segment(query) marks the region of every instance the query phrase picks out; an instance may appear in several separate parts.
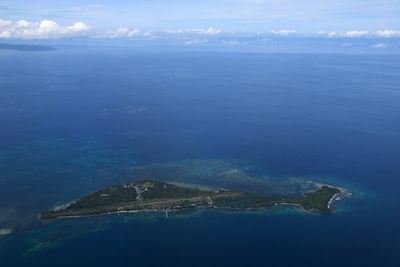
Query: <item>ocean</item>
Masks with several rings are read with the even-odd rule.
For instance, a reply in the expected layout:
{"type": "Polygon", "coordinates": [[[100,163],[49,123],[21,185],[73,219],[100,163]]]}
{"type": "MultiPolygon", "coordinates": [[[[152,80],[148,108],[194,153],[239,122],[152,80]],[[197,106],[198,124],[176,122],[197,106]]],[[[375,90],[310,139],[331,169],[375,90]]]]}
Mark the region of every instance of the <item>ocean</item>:
{"type": "Polygon", "coordinates": [[[0,51],[0,227],[13,228],[13,234],[0,237],[0,266],[302,266],[400,266],[400,163],[400,56],[365,54],[318,54],[144,51],[122,47],[62,47],[53,51],[0,51]],[[205,210],[190,214],[172,214],[168,219],[162,214],[144,214],[116,215],[93,218],[40,222],[37,217],[39,212],[73,200],[106,186],[118,184],[131,178],[124,170],[129,166],[181,160],[185,159],[222,159],[243,161],[258,175],[276,178],[299,177],[337,184],[353,191],[353,197],[336,202],[333,214],[323,215],[308,213],[289,207],[263,212],[224,212],[205,210]]]}

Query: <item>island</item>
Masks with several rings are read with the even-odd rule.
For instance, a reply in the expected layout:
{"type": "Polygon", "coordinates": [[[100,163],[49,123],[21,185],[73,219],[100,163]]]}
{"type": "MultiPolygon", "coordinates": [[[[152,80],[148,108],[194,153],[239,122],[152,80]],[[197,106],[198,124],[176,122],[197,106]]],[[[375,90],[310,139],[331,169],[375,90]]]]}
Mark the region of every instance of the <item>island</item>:
{"type": "Polygon", "coordinates": [[[146,179],[115,186],[109,187],[89,195],[85,196],[78,200],[58,208],[42,212],[39,219],[45,220],[103,215],[109,214],[120,213],[153,212],[165,212],[166,216],[171,212],[208,208],[213,209],[236,210],[255,210],[272,208],[279,205],[294,205],[302,207],[306,211],[329,213],[331,209],[330,205],[332,201],[342,191],[338,188],[324,185],[312,192],[307,192],[299,197],[273,197],[262,193],[233,189],[211,189],[201,188],[191,185],[176,184],[157,180],[146,179]]]}
{"type": "Polygon", "coordinates": [[[24,51],[33,52],[48,51],[52,51],[56,49],[54,47],[39,45],[30,44],[32,45],[22,44],[14,44],[0,43],[0,50],[5,50],[24,51]]]}

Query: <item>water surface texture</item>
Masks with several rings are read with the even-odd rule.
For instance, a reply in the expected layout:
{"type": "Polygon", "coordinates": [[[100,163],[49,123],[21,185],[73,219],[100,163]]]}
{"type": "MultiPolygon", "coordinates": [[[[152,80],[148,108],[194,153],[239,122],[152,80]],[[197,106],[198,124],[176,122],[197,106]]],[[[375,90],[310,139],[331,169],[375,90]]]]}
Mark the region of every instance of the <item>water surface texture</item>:
{"type": "Polygon", "coordinates": [[[0,266],[180,266],[399,266],[400,240],[400,56],[381,55],[255,54],[237,53],[172,53],[138,52],[127,49],[75,49],[61,48],[54,51],[0,51],[0,227],[13,228],[13,234],[0,237],[0,266]],[[330,215],[309,214],[289,207],[267,212],[228,213],[207,210],[191,214],[172,215],[167,220],[162,214],[113,216],[42,223],[37,218],[38,212],[75,199],[101,188],[129,180],[127,167],[158,162],[171,162],[186,159],[219,159],[246,162],[248,170],[271,179],[303,178],[333,183],[353,191],[354,198],[335,203],[335,213],[330,215]]]}

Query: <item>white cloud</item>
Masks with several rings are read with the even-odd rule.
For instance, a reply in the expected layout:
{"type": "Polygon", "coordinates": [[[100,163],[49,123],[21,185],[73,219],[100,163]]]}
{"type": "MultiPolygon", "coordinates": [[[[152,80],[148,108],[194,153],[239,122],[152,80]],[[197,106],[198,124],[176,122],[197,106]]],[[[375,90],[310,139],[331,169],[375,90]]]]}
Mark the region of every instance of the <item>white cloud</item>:
{"type": "Polygon", "coordinates": [[[400,37],[400,31],[396,30],[380,30],[382,31],[377,31],[377,36],[382,37],[400,37]]]}
{"type": "Polygon", "coordinates": [[[355,30],[351,31],[343,32],[338,32],[332,31],[334,32],[319,31],[316,35],[322,36],[326,36],[332,38],[338,37],[351,38],[373,37],[377,38],[396,37],[400,37],[400,30],[380,30],[376,31],[360,30],[355,30]]]}
{"type": "Polygon", "coordinates": [[[24,20],[20,20],[16,23],[18,27],[22,27],[26,28],[32,25],[30,24],[32,23],[27,22],[29,21],[24,20]]]}
{"type": "MultiPolygon", "coordinates": [[[[70,37],[107,38],[141,38],[146,40],[175,38],[180,41],[185,40],[188,46],[197,42],[192,40],[201,40],[205,38],[216,39],[222,36],[233,36],[237,34],[239,36],[255,36],[259,35],[263,36],[266,32],[259,33],[241,32],[228,32],[212,27],[204,28],[182,29],[168,29],[152,31],[148,31],[141,29],[126,27],[122,27],[112,30],[107,30],[93,29],[88,25],[81,21],[75,22],[69,25],[62,25],[52,20],[44,20],[36,22],[31,22],[26,20],[12,21],[0,19],[0,39],[35,39],[58,38],[70,37]]],[[[299,36],[306,37],[315,36],[333,38],[400,38],[400,30],[387,29],[375,31],[361,30],[354,30],[345,32],[331,31],[323,31],[312,33],[298,32],[292,29],[276,29],[267,33],[279,36],[299,36]]]]}
{"type": "Polygon", "coordinates": [[[287,36],[285,35],[295,34],[296,32],[296,30],[282,29],[280,30],[272,30],[271,33],[278,35],[283,35],[287,36]]]}
{"type": "Polygon", "coordinates": [[[370,33],[369,31],[363,30],[352,30],[354,31],[350,31],[343,33],[343,36],[352,38],[355,37],[364,37],[369,35],[370,33]]]}
{"type": "Polygon", "coordinates": [[[221,33],[221,30],[216,29],[212,27],[209,28],[204,30],[205,29],[200,29],[196,32],[200,34],[211,35],[215,35],[221,33]]]}
{"type": "Polygon", "coordinates": [[[181,29],[176,30],[170,29],[163,29],[162,28],[161,33],[170,34],[177,34],[182,33],[185,31],[181,29]]]}
{"type": "Polygon", "coordinates": [[[69,26],[64,26],[60,25],[56,22],[51,20],[43,20],[39,22],[29,22],[25,20],[20,20],[16,22],[9,21],[5,21],[0,19],[0,38],[11,39],[35,39],[54,38],[69,37],[82,36],[82,34],[87,32],[91,28],[83,22],[76,22],[69,26]]]}
{"type": "Polygon", "coordinates": [[[131,38],[140,35],[141,31],[138,29],[134,29],[122,27],[115,30],[109,31],[108,30],[105,34],[101,34],[98,36],[96,37],[113,38],[131,38]]]}
{"type": "Polygon", "coordinates": [[[329,32],[328,35],[328,37],[333,38],[338,36],[339,34],[336,32],[329,32]]]}
{"type": "Polygon", "coordinates": [[[68,29],[74,32],[78,32],[87,31],[91,28],[89,26],[82,22],[75,22],[74,24],[68,27],[68,29]]]}
{"type": "Polygon", "coordinates": [[[192,34],[211,35],[216,35],[222,33],[222,31],[218,29],[211,27],[207,28],[203,28],[189,29],[164,29],[161,31],[162,33],[171,34],[192,34]]]}
{"type": "Polygon", "coordinates": [[[149,38],[153,36],[153,33],[149,31],[147,31],[143,33],[144,38],[145,37],[148,37],[149,38]]]}
{"type": "Polygon", "coordinates": [[[61,34],[62,29],[60,29],[58,23],[54,22],[56,21],[48,20],[44,20],[40,22],[37,27],[35,26],[33,26],[33,34],[39,36],[47,36],[61,34]]]}
{"type": "Polygon", "coordinates": [[[0,28],[7,27],[13,24],[12,23],[11,21],[7,21],[3,20],[0,19],[0,28]]]}
{"type": "Polygon", "coordinates": [[[320,31],[316,33],[318,34],[316,35],[321,36],[326,36],[330,38],[333,38],[338,36],[339,35],[338,33],[334,31],[330,32],[324,31],[320,31]]]}
{"type": "MultiPolygon", "coordinates": [[[[39,28],[44,30],[48,30],[50,31],[55,29],[59,27],[57,22],[50,20],[42,20],[39,25],[39,28]]],[[[24,22],[25,26],[27,23],[24,22]]]]}
{"type": "MultiPolygon", "coordinates": [[[[202,35],[216,35],[222,32],[221,31],[212,27],[208,28],[188,29],[164,29],[160,31],[146,31],[138,29],[122,27],[115,30],[111,30],[104,32],[99,32],[93,37],[104,38],[127,38],[140,37],[148,39],[156,39],[163,35],[176,35],[180,34],[185,35],[191,34],[202,35]]],[[[190,46],[190,40],[188,44],[190,46]]]]}
{"type": "Polygon", "coordinates": [[[383,49],[389,47],[389,45],[384,43],[381,43],[373,45],[372,44],[371,48],[378,49],[383,49]]]}
{"type": "Polygon", "coordinates": [[[185,46],[189,46],[194,45],[206,43],[210,40],[206,39],[193,39],[195,40],[190,40],[185,42],[185,46]]]}

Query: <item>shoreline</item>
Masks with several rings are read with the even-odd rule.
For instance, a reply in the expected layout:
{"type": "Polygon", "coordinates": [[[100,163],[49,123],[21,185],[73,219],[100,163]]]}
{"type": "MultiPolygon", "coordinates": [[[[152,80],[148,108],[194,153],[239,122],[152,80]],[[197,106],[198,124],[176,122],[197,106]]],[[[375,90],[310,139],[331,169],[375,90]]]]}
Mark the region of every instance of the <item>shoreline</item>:
{"type": "Polygon", "coordinates": [[[327,207],[329,208],[327,209],[331,209],[331,206],[332,204],[336,199],[342,192],[338,193],[336,193],[336,194],[332,196],[328,203],[327,207]]]}
{"type": "Polygon", "coordinates": [[[312,183],[319,188],[323,187],[321,186],[326,186],[337,189],[341,192],[337,193],[331,197],[327,205],[328,209],[331,209],[334,202],[338,200],[336,199],[341,196],[350,198],[353,194],[348,190],[342,187],[324,183],[320,182],[312,181],[311,180],[308,182],[312,183]]]}
{"type": "Polygon", "coordinates": [[[152,209],[132,210],[124,210],[107,212],[103,213],[83,215],[66,215],[60,216],[53,218],[48,219],[44,218],[41,218],[41,215],[38,216],[41,221],[48,221],[60,219],[74,219],[95,217],[111,215],[127,214],[131,214],[135,213],[139,214],[143,213],[144,214],[155,214],[159,213],[159,214],[167,212],[170,213],[177,213],[185,211],[200,211],[209,209],[223,212],[224,211],[232,211],[236,212],[245,211],[272,211],[273,208],[278,208],[281,206],[290,206],[300,208],[302,212],[308,213],[309,211],[304,208],[301,204],[283,202],[281,203],[276,203],[271,206],[267,207],[257,208],[240,208],[218,207],[214,206],[206,207],[200,207],[192,209],[189,208],[185,209],[164,209],[156,210],[152,209]]]}
{"type": "Polygon", "coordinates": [[[173,212],[211,208],[221,210],[256,210],[288,205],[301,208],[305,211],[325,212],[330,211],[331,204],[336,199],[338,195],[344,192],[343,188],[336,187],[320,183],[314,183],[318,190],[306,193],[301,197],[288,197],[272,198],[259,194],[242,191],[200,191],[158,181],[144,180],[132,184],[128,187],[125,185],[113,188],[107,188],[103,190],[84,197],[80,200],[61,206],[57,206],[52,210],[43,212],[38,215],[39,220],[46,221],[56,219],[89,217],[115,214],[134,213],[165,213],[168,218],[168,212],[173,212]],[[141,193],[154,188],[154,194],[144,202],[141,193]],[[132,198],[124,199],[127,189],[131,194],[136,194],[136,199],[132,198]],[[108,196],[112,193],[115,199],[104,199],[103,195],[108,196]]]}

